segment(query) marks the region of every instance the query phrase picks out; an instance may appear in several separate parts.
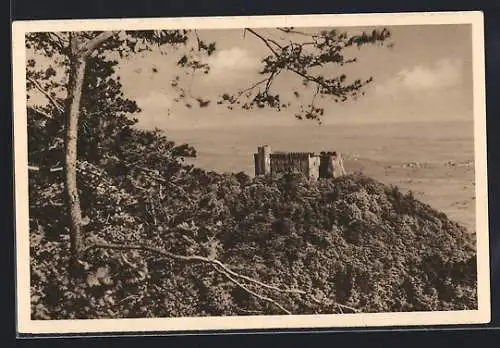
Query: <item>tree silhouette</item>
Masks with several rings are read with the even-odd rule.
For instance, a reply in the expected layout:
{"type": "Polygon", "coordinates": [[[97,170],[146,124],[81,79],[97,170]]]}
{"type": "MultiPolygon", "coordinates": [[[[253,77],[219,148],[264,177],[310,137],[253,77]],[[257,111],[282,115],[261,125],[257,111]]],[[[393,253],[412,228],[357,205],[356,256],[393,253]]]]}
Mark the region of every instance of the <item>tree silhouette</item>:
{"type": "MultiPolygon", "coordinates": [[[[83,247],[81,234],[82,218],[77,183],[78,133],[80,116],[82,112],[88,115],[96,112],[101,115],[112,115],[116,117],[113,121],[115,125],[129,126],[135,122],[125,118],[124,113],[134,113],[140,111],[134,101],[122,99],[119,83],[109,77],[109,70],[114,63],[107,61],[104,57],[107,52],[117,52],[120,57],[166,45],[173,46],[185,43],[187,39],[187,31],[123,31],[119,32],[81,32],[59,33],[29,33],[26,38],[27,49],[33,49],[51,59],[63,69],[67,78],[60,81],[55,81],[56,70],[51,66],[43,72],[33,70],[37,62],[30,60],[27,65],[27,90],[34,88],[49,100],[50,105],[44,107],[28,106],[28,112],[40,115],[49,120],[55,119],[60,122],[63,118],[65,131],[64,137],[65,149],[64,163],[65,175],[65,189],[70,218],[71,247],[73,259],[73,268],[77,268],[79,256],[83,247]],[[108,99],[95,104],[86,99],[91,98],[100,86],[102,90],[96,95],[108,99]],[[89,65],[92,69],[92,74],[88,75],[89,65]],[[99,105],[102,110],[92,110],[99,105]],[[109,105],[115,106],[110,110],[109,105]]],[[[91,132],[101,132],[101,138],[106,136],[102,123],[107,121],[103,118],[88,117],[86,127],[91,132]]],[[[102,145],[96,133],[92,135],[86,145],[97,144],[102,145]]],[[[202,66],[195,60],[191,59],[190,64],[202,66]]],[[[63,142],[58,136],[54,141],[63,142]]],[[[114,129],[108,125],[107,129],[114,129]]]]}

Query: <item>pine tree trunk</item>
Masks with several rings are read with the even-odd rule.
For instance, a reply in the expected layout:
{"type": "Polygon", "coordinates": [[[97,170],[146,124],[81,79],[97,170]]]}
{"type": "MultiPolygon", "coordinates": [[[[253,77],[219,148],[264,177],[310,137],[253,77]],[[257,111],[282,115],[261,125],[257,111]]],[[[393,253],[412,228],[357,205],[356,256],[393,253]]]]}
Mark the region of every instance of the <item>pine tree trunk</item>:
{"type": "Polygon", "coordinates": [[[77,265],[82,248],[82,237],[81,233],[82,217],[77,182],[77,156],[78,124],[82,92],[86,66],[86,57],[75,56],[72,61],[69,79],[68,94],[68,109],[66,127],[65,182],[66,196],[70,219],[70,243],[72,262],[72,268],[77,265]]]}

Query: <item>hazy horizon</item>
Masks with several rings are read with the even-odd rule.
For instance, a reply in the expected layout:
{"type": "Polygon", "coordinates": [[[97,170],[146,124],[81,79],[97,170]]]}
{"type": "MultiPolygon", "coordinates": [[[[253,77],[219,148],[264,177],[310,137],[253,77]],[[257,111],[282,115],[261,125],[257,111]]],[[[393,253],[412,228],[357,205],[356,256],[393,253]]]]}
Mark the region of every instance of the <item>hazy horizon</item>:
{"type": "MultiPolygon", "coordinates": [[[[385,119],[374,119],[355,120],[347,118],[337,120],[332,122],[319,124],[315,121],[305,120],[294,120],[293,116],[289,116],[291,122],[283,122],[280,120],[271,120],[263,124],[251,119],[253,116],[248,116],[249,120],[247,122],[238,120],[238,122],[212,123],[201,123],[195,122],[188,124],[182,124],[174,123],[170,124],[166,122],[162,125],[152,125],[139,123],[135,126],[140,129],[150,130],[157,128],[164,131],[168,134],[169,131],[183,131],[205,129],[209,130],[220,129],[258,128],[267,127],[275,128],[284,127],[288,128],[293,127],[310,128],[340,126],[354,127],[357,126],[364,126],[397,125],[428,124],[470,124],[472,128],[474,121],[472,118],[468,119],[407,119],[403,118],[385,119]]],[[[470,131],[473,132],[473,127],[470,131]]]]}
{"type": "MultiPolygon", "coordinates": [[[[317,98],[317,106],[324,107],[323,124],[365,123],[450,120],[473,120],[472,26],[468,24],[387,26],[391,33],[390,42],[395,46],[385,47],[370,45],[359,48],[348,47],[344,52],[347,58],[358,58],[354,64],[321,68],[326,78],[347,74],[347,80],[374,78],[364,89],[365,95],[356,100],[336,103],[330,98],[317,98]]],[[[175,50],[171,48],[155,49],[119,59],[114,73],[120,80],[125,97],[136,101],[142,111],[135,115],[141,128],[156,128],[165,129],[201,127],[222,127],[242,125],[292,125],[300,122],[294,117],[299,105],[307,105],[311,102],[312,94],[311,88],[302,86],[301,78],[284,70],[273,84],[272,90],[279,93],[283,102],[292,102],[291,107],[278,112],[266,108],[247,111],[237,106],[231,111],[215,102],[224,92],[235,93],[250,86],[261,79],[262,59],[270,53],[267,47],[258,39],[240,29],[223,29],[218,30],[197,30],[197,36],[207,42],[215,42],[217,49],[211,56],[199,58],[211,67],[208,74],[189,75],[191,70],[177,66],[178,59],[193,45],[175,50]],[[178,75],[187,97],[179,101],[179,92],[172,88],[171,83],[178,75]],[[212,101],[205,108],[198,107],[196,97],[212,101]],[[293,96],[293,90],[300,92],[300,99],[293,96]]],[[[289,38],[274,28],[255,30],[276,40],[304,40],[302,36],[289,38]]],[[[32,91],[29,103],[43,104],[48,102],[42,94],[32,91]]],[[[42,56],[37,56],[37,65],[53,66],[53,61],[42,56]]],[[[336,29],[357,33],[376,28],[352,27],[336,29]]],[[[330,28],[295,28],[311,33],[330,28]]],[[[27,59],[33,58],[34,50],[27,50],[27,59]]],[[[64,73],[57,74],[64,81],[64,73]]],[[[109,59],[117,59],[111,54],[109,59]]]]}

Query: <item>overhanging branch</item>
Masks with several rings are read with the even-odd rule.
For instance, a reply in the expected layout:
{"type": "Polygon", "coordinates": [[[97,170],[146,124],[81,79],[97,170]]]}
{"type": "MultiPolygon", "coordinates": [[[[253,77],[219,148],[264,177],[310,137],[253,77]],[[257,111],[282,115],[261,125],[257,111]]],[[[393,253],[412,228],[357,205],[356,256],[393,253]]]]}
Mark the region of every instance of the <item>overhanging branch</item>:
{"type": "MultiPolygon", "coordinates": [[[[323,304],[323,301],[317,299],[312,295],[303,290],[295,289],[284,289],[264,283],[258,280],[231,270],[229,266],[216,259],[197,255],[188,256],[172,253],[162,249],[145,245],[135,244],[130,245],[111,243],[98,242],[90,244],[84,248],[84,252],[93,248],[99,248],[121,250],[140,250],[152,252],[162,256],[176,260],[187,262],[197,262],[209,264],[218,272],[224,276],[236,285],[251,295],[274,305],[287,314],[293,314],[276,301],[266,296],[259,294],[238,280],[237,278],[248,281],[256,286],[283,293],[294,293],[306,296],[318,304],[323,304]]],[[[345,309],[352,313],[360,312],[355,308],[344,304],[334,303],[334,304],[343,314],[345,309]]]]}
{"type": "Polygon", "coordinates": [[[232,282],[248,293],[262,300],[270,303],[274,305],[284,312],[285,313],[289,315],[293,314],[292,313],[274,300],[266,296],[261,295],[250,289],[232,277],[231,275],[224,271],[222,271],[218,269],[213,265],[214,269],[218,272],[223,274],[232,282]]]}
{"type": "Polygon", "coordinates": [[[236,101],[245,93],[250,91],[254,89],[260,85],[268,81],[268,78],[265,78],[255,83],[249,87],[242,90],[238,92],[234,101],[236,101]]]}
{"type": "Polygon", "coordinates": [[[261,295],[250,289],[235,278],[244,279],[260,286],[280,292],[287,292],[306,293],[302,291],[296,290],[281,289],[277,287],[263,283],[255,279],[238,273],[231,270],[229,267],[218,260],[198,255],[186,256],[173,253],[157,248],[144,245],[140,245],[136,244],[132,245],[128,245],[111,243],[101,243],[97,242],[88,245],[84,248],[83,252],[93,248],[98,248],[122,250],[141,250],[148,251],[173,259],[186,262],[198,262],[210,264],[217,272],[222,274],[232,282],[250,294],[258,298],[274,305],[287,314],[291,314],[292,313],[274,300],[266,296],[261,295]]]}
{"type": "Polygon", "coordinates": [[[27,80],[33,84],[53,105],[61,114],[64,110],[64,109],[61,104],[44,89],[37,81],[30,77],[27,77],[27,80]]]}
{"type": "Polygon", "coordinates": [[[279,55],[273,47],[271,46],[270,41],[252,29],[248,28],[244,28],[246,29],[244,30],[249,32],[264,42],[264,43],[271,51],[276,57],[279,57],[279,55]]]}

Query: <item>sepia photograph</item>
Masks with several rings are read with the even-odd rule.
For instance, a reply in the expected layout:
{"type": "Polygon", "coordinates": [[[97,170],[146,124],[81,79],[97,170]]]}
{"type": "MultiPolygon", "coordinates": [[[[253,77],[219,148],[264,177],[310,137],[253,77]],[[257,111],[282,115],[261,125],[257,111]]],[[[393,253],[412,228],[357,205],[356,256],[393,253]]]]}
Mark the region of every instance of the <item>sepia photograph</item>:
{"type": "Polygon", "coordinates": [[[481,12],[447,13],[284,16],[154,19],[24,21],[13,24],[14,115],[18,328],[19,333],[49,333],[271,329],[466,324],[488,323],[490,319],[483,22],[481,12]]]}

